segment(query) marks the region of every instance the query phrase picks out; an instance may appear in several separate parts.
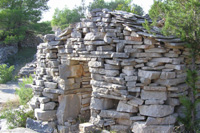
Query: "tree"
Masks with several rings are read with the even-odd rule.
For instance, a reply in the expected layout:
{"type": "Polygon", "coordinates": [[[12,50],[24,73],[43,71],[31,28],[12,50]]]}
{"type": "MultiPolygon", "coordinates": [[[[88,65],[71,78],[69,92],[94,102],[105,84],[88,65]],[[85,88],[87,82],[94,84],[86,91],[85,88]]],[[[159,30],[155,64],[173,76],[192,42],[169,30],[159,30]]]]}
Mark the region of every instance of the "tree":
{"type": "Polygon", "coordinates": [[[91,12],[92,9],[101,8],[107,8],[111,10],[120,10],[134,13],[139,15],[143,15],[144,11],[143,11],[142,7],[139,6],[135,4],[134,5],[132,0],[116,0],[108,2],[106,2],[103,0],[94,0],[88,7],[88,8],[91,12]]]}
{"type": "Polygon", "coordinates": [[[198,121],[196,117],[196,106],[199,102],[200,100],[196,99],[197,93],[197,88],[198,90],[197,83],[198,79],[199,79],[197,70],[198,70],[196,62],[198,56],[200,52],[199,50],[200,46],[200,1],[198,0],[155,0],[153,5],[150,10],[149,14],[153,21],[152,25],[156,25],[157,20],[161,18],[164,18],[165,22],[163,29],[162,27],[162,32],[166,35],[167,35],[171,34],[181,38],[183,41],[187,42],[187,46],[190,50],[190,62],[188,62],[189,66],[188,66],[186,82],[188,84],[189,88],[189,98],[185,96],[180,98],[181,103],[185,106],[185,110],[186,117],[184,118],[180,118],[180,121],[184,124],[187,131],[188,132],[196,132],[199,125],[198,121]]]}
{"type": "Polygon", "coordinates": [[[70,9],[66,7],[62,10],[57,9],[59,8],[55,9],[55,10],[52,21],[51,22],[52,26],[58,26],[62,29],[63,29],[69,26],[69,24],[76,23],[74,22],[79,22],[81,17],[85,16],[82,13],[82,12],[79,7],[75,7],[74,9],[70,10],[70,9]]]}
{"type": "Polygon", "coordinates": [[[36,23],[41,19],[42,11],[48,10],[47,2],[50,0],[1,0],[0,3],[0,40],[4,42],[3,43],[9,44],[14,42],[19,43],[25,37],[26,33],[33,31],[34,26],[31,25],[35,23],[36,23]]]}

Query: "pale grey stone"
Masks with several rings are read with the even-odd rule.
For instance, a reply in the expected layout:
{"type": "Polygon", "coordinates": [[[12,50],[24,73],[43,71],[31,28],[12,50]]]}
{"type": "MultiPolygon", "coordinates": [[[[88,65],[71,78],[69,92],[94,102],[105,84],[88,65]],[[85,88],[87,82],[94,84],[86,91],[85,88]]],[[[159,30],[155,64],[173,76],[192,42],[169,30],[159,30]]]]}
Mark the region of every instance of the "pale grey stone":
{"type": "Polygon", "coordinates": [[[104,64],[106,70],[119,70],[120,68],[120,66],[116,65],[104,64]]]}
{"type": "Polygon", "coordinates": [[[140,78],[141,83],[143,83],[145,85],[149,85],[151,83],[151,79],[145,78],[140,78]]]}
{"type": "Polygon", "coordinates": [[[49,103],[44,103],[40,104],[40,109],[45,111],[48,110],[53,110],[55,108],[56,104],[55,102],[47,102],[49,103]]]}
{"type": "Polygon", "coordinates": [[[184,70],[186,66],[184,65],[175,65],[171,64],[167,64],[166,63],[165,68],[170,69],[180,70],[184,70]]]}
{"type": "Polygon", "coordinates": [[[94,125],[91,123],[90,123],[86,122],[88,123],[83,123],[79,124],[79,132],[82,133],[88,133],[96,131],[95,130],[95,125],[94,125]]]}
{"type": "Polygon", "coordinates": [[[151,100],[146,100],[145,103],[147,105],[159,105],[162,104],[160,105],[164,104],[164,100],[158,100],[155,99],[151,100]]]}
{"type": "Polygon", "coordinates": [[[167,51],[165,49],[161,48],[153,48],[149,49],[146,49],[145,52],[156,53],[166,53],[167,51]]]}
{"type": "Polygon", "coordinates": [[[158,79],[155,83],[162,85],[169,86],[177,85],[181,83],[184,83],[185,82],[185,78],[178,78],[174,79],[158,79]]]}
{"type": "Polygon", "coordinates": [[[133,76],[135,74],[135,70],[122,69],[122,72],[126,74],[128,76],[133,76]]]}
{"type": "Polygon", "coordinates": [[[123,112],[127,112],[134,113],[138,112],[138,108],[137,108],[134,106],[127,104],[124,102],[120,101],[118,104],[117,109],[117,111],[123,112]]]}
{"type": "Polygon", "coordinates": [[[179,99],[173,98],[168,98],[166,102],[166,104],[173,106],[177,106],[181,104],[180,103],[179,99]]]}
{"type": "Polygon", "coordinates": [[[167,125],[165,126],[161,125],[163,126],[155,125],[150,125],[148,126],[144,123],[146,122],[134,122],[133,126],[132,127],[132,132],[137,133],[172,133],[173,129],[173,126],[167,125]]]}
{"type": "Polygon", "coordinates": [[[152,61],[153,62],[149,62],[148,61],[147,66],[153,67],[156,67],[162,65],[164,63],[160,62],[156,62],[152,61]]]}
{"type": "Polygon", "coordinates": [[[137,58],[146,57],[161,57],[163,56],[159,53],[133,53],[132,52],[131,57],[139,57],[137,58]]]}
{"type": "Polygon", "coordinates": [[[129,58],[129,54],[127,53],[112,53],[111,56],[113,58],[129,58]]]}
{"type": "Polygon", "coordinates": [[[125,44],[123,43],[117,43],[116,48],[116,52],[123,52],[123,51],[125,44]]]}
{"type": "Polygon", "coordinates": [[[171,79],[175,78],[176,74],[175,72],[162,72],[160,76],[160,79],[171,79]]]}
{"type": "Polygon", "coordinates": [[[97,74],[91,74],[91,78],[95,80],[102,81],[104,81],[103,75],[97,74]]]}
{"type": "Polygon", "coordinates": [[[173,113],[174,112],[174,108],[173,106],[165,105],[152,105],[146,106],[148,105],[141,105],[143,106],[139,106],[139,111],[141,115],[155,117],[164,117],[169,115],[173,113]]]}
{"type": "Polygon", "coordinates": [[[128,81],[126,84],[127,87],[136,87],[136,82],[134,81],[128,81]]]}
{"type": "Polygon", "coordinates": [[[130,120],[134,121],[138,121],[145,120],[145,116],[132,116],[134,117],[130,117],[130,120]]]}
{"type": "Polygon", "coordinates": [[[137,78],[139,77],[135,76],[125,76],[125,81],[137,81],[137,78]]]}
{"type": "Polygon", "coordinates": [[[50,101],[50,98],[46,97],[38,97],[38,101],[41,103],[46,103],[50,101]]]}
{"type": "Polygon", "coordinates": [[[87,40],[89,41],[98,40],[103,40],[103,39],[105,35],[105,33],[99,32],[94,33],[96,32],[90,32],[86,34],[84,38],[84,40],[88,41],[87,40]]]}
{"type": "Polygon", "coordinates": [[[58,98],[58,94],[54,94],[45,92],[42,92],[42,95],[49,98],[53,100],[56,100],[58,98]]]}
{"type": "Polygon", "coordinates": [[[44,82],[45,87],[47,88],[56,89],[57,87],[57,83],[51,82],[44,82]]]}
{"type": "Polygon", "coordinates": [[[144,88],[144,90],[155,91],[166,91],[167,90],[166,87],[162,86],[144,86],[143,90],[144,88]]]}
{"type": "Polygon", "coordinates": [[[100,114],[98,114],[102,117],[116,118],[120,118],[129,119],[130,118],[130,114],[128,113],[122,113],[117,111],[111,110],[101,110],[100,114]]]}
{"type": "Polygon", "coordinates": [[[160,77],[160,73],[162,72],[153,71],[149,71],[139,70],[138,75],[139,76],[143,78],[154,79],[158,79],[160,77]]]}
{"type": "Polygon", "coordinates": [[[167,100],[167,92],[161,92],[163,91],[159,92],[155,91],[150,91],[142,90],[141,95],[141,99],[148,100],[148,99],[153,100],[167,100]]]}
{"type": "Polygon", "coordinates": [[[105,70],[106,77],[107,75],[108,77],[111,76],[115,77],[115,76],[119,75],[119,70],[105,70]]]}
{"type": "Polygon", "coordinates": [[[127,133],[128,132],[129,126],[121,125],[111,125],[110,127],[112,131],[116,131],[122,133],[127,133]]]}
{"type": "Polygon", "coordinates": [[[80,97],[76,94],[71,94],[67,95],[63,95],[59,96],[59,106],[57,110],[56,117],[57,115],[58,123],[61,125],[63,125],[65,121],[69,118],[73,118],[76,119],[80,112],[81,106],[80,97]]]}
{"type": "Polygon", "coordinates": [[[178,116],[177,114],[174,114],[170,115],[166,117],[160,118],[148,117],[146,121],[146,125],[171,125],[175,124],[176,120],[178,116]]]}
{"type": "Polygon", "coordinates": [[[48,34],[44,36],[44,40],[47,42],[54,41],[55,39],[55,35],[53,34],[48,34]]]}
{"type": "Polygon", "coordinates": [[[123,125],[130,126],[132,125],[132,121],[128,119],[120,119],[120,118],[116,120],[117,124],[123,125]]]}
{"type": "Polygon", "coordinates": [[[88,66],[91,67],[103,67],[103,63],[99,61],[90,61],[89,63],[88,61],[88,66]]]}
{"type": "Polygon", "coordinates": [[[138,107],[138,106],[143,104],[144,102],[145,101],[141,99],[136,97],[134,97],[129,101],[126,103],[134,106],[137,107],[138,107]]]}
{"type": "Polygon", "coordinates": [[[120,65],[120,62],[115,60],[109,60],[107,59],[104,61],[108,64],[115,65],[120,65]]]}
{"type": "Polygon", "coordinates": [[[163,57],[161,58],[154,58],[150,61],[154,62],[167,63],[172,63],[173,60],[171,58],[167,58],[163,57]]]}
{"type": "Polygon", "coordinates": [[[113,47],[111,46],[98,46],[97,49],[97,51],[112,51],[113,49],[113,47]]]}
{"type": "Polygon", "coordinates": [[[128,91],[131,92],[140,92],[140,87],[128,87],[128,91]]]}
{"type": "Polygon", "coordinates": [[[78,31],[74,31],[71,33],[71,37],[74,38],[82,38],[82,33],[78,31]]]}
{"type": "Polygon", "coordinates": [[[119,77],[108,77],[104,76],[103,79],[108,82],[111,83],[121,84],[124,85],[125,83],[124,79],[119,77]]]}
{"type": "Polygon", "coordinates": [[[114,41],[113,40],[111,37],[107,36],[107,33],[104,37],[104,41],[108,44],[110,44],[114,41]]]}
{"type": "Polygon", "coordinates": [[[104,98],[105,99],[101,99],[93,97],[91,99],[90,109],[100,110],[104,110],[111,109],[114,105],[113,100],[104,98]]]}
{"type": "Polygon", "coordinates": [[[39,120],[46,121],[50,121],[55,119],[56,117],[56,110],[46,111],[44,111],[40,109],[35,109],[35,117],[39,120]]]}

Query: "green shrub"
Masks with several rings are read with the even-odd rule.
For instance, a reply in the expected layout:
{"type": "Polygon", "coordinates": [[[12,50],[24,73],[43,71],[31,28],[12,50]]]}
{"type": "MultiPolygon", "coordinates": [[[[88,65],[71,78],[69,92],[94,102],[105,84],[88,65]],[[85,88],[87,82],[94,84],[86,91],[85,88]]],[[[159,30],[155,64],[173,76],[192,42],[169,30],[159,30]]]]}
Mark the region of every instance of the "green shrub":
{"type": "Polygon", "coordinates": [[[6,83],[8,81],[12,80],[12,73],[14,69],[14,66],[12,66],[8,67],[6,64],[2,64],[1,66],[0,64],[0,83],[6,83]]]}
{"type": "Polygon", "coordinates": [[[34,114],[33,110],[25,112],[25,110],[24,112],[25,108],[21,108],[23,109],[15,110],[9,109],[3,112],[2,113],[0,117],[1,119],[4,118],[7,120],[7,123],[9,127],[9,129],[12,129],[18,127],[26,127],[26,119],[28,118],[32,118],[32,119],[34,118],[34,114]]]}
{"type": "Polygon", "coordinates": [[[18,89],[16,89],[16,93],[19,97],[21,106],[22,105],[24,105],[33,97],[33,93],[32,88],[26,88],[25,86],[26,84],[30,84],[34,81],[33,80],[32,76],[29,76],[29,78],[23,78],[23,82],[21,83],[19,83],[20,88],[18,89]]]}

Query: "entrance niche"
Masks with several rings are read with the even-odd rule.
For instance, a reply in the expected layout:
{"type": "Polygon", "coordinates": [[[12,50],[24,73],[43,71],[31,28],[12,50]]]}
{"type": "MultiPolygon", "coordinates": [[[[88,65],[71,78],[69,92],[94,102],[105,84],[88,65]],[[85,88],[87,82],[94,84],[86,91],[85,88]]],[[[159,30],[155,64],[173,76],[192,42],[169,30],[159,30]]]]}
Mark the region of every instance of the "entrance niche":
{"type": "Polygon", "coordinates": [[[90,115],[90,108],[91,94],[92,88],[90,84],[91,76],[89,71],[88,64],[86,61],[82,61],[68,60],[68,61],[59,67],[59,75],[61,80],[59,81],[58,85],[63,91],[64,89],[64,95],[60,95],[58,98],[59,102],[59,106],[57,112],[57,118],[59,125],[64,125],[66,126],[71,125],[69,126],[74,125],[74,128],[77,128],[78,124],[80,123],[89,121],[90,115]]]}

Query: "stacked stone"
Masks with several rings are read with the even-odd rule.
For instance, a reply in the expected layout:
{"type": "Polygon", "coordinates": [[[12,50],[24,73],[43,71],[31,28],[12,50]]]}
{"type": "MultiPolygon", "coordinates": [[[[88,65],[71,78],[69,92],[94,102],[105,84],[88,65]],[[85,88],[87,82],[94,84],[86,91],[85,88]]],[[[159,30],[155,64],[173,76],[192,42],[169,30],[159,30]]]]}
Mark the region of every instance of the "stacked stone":
{"type": "Polygon", "coordinates": [[[107,9],[96,9],[88,14],[87,18],[78,23],[72,25],[66,29],[58,36],[50,35],[46,36],[47,43],[40,44],[38,47],[38,63],[35,81],[35,95],[39,95],[37,103],[41,107],[35,110],[36,117],[41,120],[44,120],[40,114],[43,113],[49,115],[46,110],[42,110],[42,105],[40,98],[50,98],[50,101],[42,104],[55,103],[55,107],[47,110],[51,112],[51,119],[45,120],[58,120],[59,131],[67,131],[70,124],[65,124],[70,119],[83,116],[90,108],[90,122],[96,126],[118,131],[125,131],[130,129],[134,132],[171,132],[177,117],[176,108],[179,104],[178,96],[187,95],[187,87],[185,83],[185,63],[183,42],[173,36],[166,37],[160,34],[158,29],[155,27],[150,31],[155,34],[148,33],[142,26],[146,18],[134,14],[121,11],[110,11],[107,9]],[[74,110],[69,113],[68,107],[74,110]],[[77,107],[72,106],[77,104],[77,107]]]}

